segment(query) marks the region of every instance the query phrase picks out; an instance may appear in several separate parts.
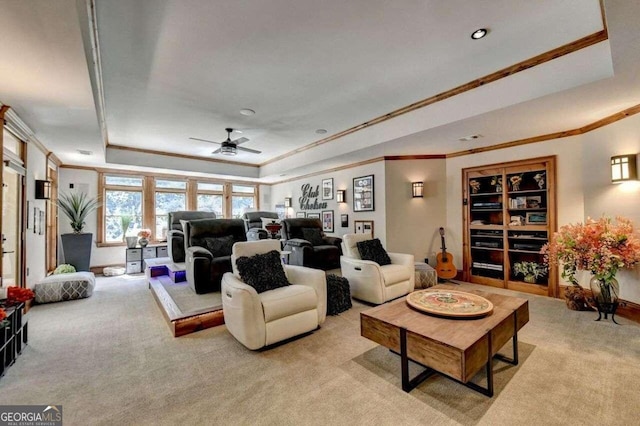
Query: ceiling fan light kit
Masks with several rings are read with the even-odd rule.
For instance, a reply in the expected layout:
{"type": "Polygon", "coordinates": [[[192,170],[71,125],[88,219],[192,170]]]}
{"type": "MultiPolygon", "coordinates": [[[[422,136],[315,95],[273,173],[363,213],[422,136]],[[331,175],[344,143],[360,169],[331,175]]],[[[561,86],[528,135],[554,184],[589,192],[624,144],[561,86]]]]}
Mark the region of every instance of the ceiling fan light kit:
{"type": "Polygon", "coordinates": [[[225,130],[228,134],[226,141],[220,142],[213,141],[197,138],[191,137],[188,139],[210,143],[213,143],[221,145],[218,149],[212,152],[212,154],[220,154],[224,155],[231,156],[237,155],[237,151],[240,150],[251,153],[260,155],[261,151],[243,147],[239,147],[238,145],[250,140],[246,137],[242,137],[232,141],[230,138],[231,133],[234,131],[232,128],[226,128],[225,130]]]}

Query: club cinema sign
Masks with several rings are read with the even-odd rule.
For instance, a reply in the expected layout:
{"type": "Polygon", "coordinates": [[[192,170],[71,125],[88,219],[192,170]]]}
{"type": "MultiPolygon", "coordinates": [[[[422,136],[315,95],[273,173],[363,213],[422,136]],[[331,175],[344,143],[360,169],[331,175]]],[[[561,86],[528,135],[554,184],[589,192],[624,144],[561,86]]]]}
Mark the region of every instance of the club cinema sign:
{"type": "Polygon", "coordinates": [[[327,208],[327,202],[318,202],[318,198],[320,194],[319,185],[316,185],[315,189],[309,184],[303,184],[301,187],[302,195],[299,199],[300,209],[303,210],[316,210],[323,209],[327,208]]]}

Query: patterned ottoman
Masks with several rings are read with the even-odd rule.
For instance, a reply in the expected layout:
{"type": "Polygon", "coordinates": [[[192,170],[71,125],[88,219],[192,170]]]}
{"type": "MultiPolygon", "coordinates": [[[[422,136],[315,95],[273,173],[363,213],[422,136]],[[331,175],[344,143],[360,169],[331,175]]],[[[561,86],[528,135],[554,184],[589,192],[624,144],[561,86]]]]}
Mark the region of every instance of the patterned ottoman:
{"type": "Polygon", "coordinates": [[[328,274],[326,278],[327,284],[327,315],[336,315],[351,308],[352,306],[350,291],[350,287],[347,279],[333,274],[328,274]]]}
{"type": "Polygon", "coordinates": [[[74,272],[76,273],[59,274],[46,277],[35,285],[35,299],[36,303],[46,303],[86,298],[91,296],[95,285],[95,275],[91,272],[74,272]]]}

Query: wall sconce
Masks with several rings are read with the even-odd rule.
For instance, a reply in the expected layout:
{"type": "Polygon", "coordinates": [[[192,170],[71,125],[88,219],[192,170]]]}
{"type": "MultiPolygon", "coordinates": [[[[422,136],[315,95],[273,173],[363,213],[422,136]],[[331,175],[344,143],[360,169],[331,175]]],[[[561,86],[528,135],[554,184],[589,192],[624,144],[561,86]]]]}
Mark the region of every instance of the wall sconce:
{"type": "Polygon", "coordinates": [[[51,196],[51,181],[45,180],[35,180],[35,199],[43,199],[48,200],[51,196]]]}
{"type": "Polygon", "coordinates": [[[336,195],[336,199],[337,203],[345,203],[346,201],[346,190],[337,190],[336,195]]]}
{"type": "Polygon", "coordinates": [[[423,182],[412,182],[412,194],[413,198],[423,198],[423,182]]]}
{"type": "Polygon", "coordinates": [[[290,197],[285,197],[284,204],[286,208],[292,207],[292,198],[290,197]]]}
{"type": "Polygon", "coordinates": [[[637,180],[637,158],[636,154],[630,154],[611,157],[611,179],[612,183],[619,183],[627,181],[637,180]]]}

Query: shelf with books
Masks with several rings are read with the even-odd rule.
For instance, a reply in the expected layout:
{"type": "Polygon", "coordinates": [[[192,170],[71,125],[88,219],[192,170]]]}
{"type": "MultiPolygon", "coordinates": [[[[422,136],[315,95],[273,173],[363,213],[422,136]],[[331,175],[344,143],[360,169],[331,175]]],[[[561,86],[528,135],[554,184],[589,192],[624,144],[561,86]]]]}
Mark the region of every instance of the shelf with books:
{"type": "Polygon", "coordinates": [[[540,250],[555,229],[555,156],[465,169],[463,173],[464,179],[463,203],[466,207],[464,214],[465,231],[464,236],[465,251],[463,260],[466,279],[472,282],[538,294],[557,295],[555,270],[546,278],[537,277],[534,283],[531,278],[515,273],[514,266],[522,262],[537,263],[544,262],[540,250]]]}

